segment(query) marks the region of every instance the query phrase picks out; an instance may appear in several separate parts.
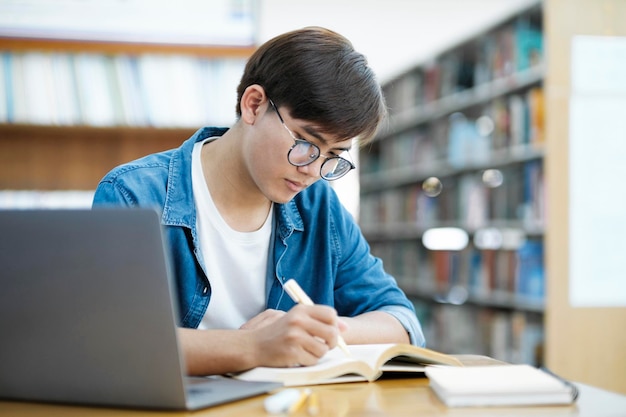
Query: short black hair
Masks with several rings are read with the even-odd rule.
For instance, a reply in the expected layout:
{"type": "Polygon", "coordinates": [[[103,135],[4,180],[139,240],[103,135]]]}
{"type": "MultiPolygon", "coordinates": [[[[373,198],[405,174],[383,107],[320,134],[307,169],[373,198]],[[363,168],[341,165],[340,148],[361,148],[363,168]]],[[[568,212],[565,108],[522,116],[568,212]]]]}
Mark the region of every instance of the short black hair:
{"type": "Polygon", "coordinates": [[[340,141],[358,137],[360,144],[366,143],[374,137],[382,120],[386,117],[387,111],[381,88],[364,55],[354,50],[350,41],[336,32],[320,27],[308,27],[279,35],[260,46],[249,59],[237,90],[237,115],[241,116],[240,100],[247,87],[257,84],[264,88],[267,96],[278,106],[284,106],[289,110],[291,117],[315,123],[320,132],[334,136],[340,141]]]}

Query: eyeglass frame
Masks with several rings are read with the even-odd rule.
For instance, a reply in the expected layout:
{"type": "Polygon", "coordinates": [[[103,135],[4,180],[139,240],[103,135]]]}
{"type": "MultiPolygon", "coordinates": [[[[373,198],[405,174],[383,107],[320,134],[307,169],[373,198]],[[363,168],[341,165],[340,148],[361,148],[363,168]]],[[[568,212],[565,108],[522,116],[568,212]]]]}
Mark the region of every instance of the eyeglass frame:
{"type": "Polygon", "coordinates": [[[328,156],[321,153],[321,149],[317,145],[302,138],[298,138],[287,126],[278,109],[274,102],[268,98],[270,104],[276,113],[282,125],[295,142],[288,151],[287,159],[290,164],[297,167],[307,166],[317,161],[320,157],[324,157],[325,161],[320,166],[320,177],[327,181],[333,181],[341,178],[357,167],[349,160],[340,156],[328,156]],[[302,143],[306,144],[316,150],[317,157],[303,164],[297,164],[291,161],[290,154],[295,147],[302,143]],[[347,162],[350,168],[339,176],[331,178],[324,177],[323,168],[326,163],[334,159],[347,162]]]}

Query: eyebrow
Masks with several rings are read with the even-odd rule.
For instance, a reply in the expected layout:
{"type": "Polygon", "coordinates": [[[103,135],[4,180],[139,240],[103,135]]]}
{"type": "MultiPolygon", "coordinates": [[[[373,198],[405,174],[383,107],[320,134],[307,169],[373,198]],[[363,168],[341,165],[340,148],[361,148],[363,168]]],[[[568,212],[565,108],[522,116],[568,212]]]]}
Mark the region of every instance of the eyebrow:
{"type": "MultiPolygon", "coordinates": [[[[328,146],[328,142],[318,131],[314,126],[307,124],[303,126],[296,126],[300,129],[304,130],[308,135],[312,136],[316,139],[323,144],[328,146]]],[[[296,132],[291,130],[286,124],[283,118],[274,102],[270,98],[269,100],[270,104],[275,111],[281,122],[289,131],[292,135],[296,136],[296,132]]],[[[352,147],[351,145],[347,147],[332,147],[329,151],[335,151],[348,152],[352,147]]],[[[306,141],[306,139],[302,138],[300,134],[299,138],[306,141]]]]}
{"type": "MultiPolygon", "coordinates": [[[[320,142],[325,145],[330,146],[328,142],[314,127],[309,125],[304,125],[306,126],[299,126],[301,129],[305,131],[308,135],[312,136],[318,140],[320,142]]],[[[349,147],[331,147],[330,151],[334,151],[338,150],[343,152],[344,151],[346,152],[350,150],[352,146],[347,146],[349,147]]]]}

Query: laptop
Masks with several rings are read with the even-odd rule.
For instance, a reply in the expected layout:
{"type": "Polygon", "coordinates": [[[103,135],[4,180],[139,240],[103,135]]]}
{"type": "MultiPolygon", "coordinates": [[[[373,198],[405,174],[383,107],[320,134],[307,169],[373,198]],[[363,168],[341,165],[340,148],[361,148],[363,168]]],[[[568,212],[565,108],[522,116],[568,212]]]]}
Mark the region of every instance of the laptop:
{"type": "Polygon", "coordinates": [[[5,399],[119,407],[182,410],[194,410],[266,393],[282,385],[272,382],[253,383],[220,376],[197,378],[185,377],[183,358],[177,342],[174,286],[163,236],[157,213],[146,209],[111,208],[107,209],[0,210],[0,398],[5,399]]]}

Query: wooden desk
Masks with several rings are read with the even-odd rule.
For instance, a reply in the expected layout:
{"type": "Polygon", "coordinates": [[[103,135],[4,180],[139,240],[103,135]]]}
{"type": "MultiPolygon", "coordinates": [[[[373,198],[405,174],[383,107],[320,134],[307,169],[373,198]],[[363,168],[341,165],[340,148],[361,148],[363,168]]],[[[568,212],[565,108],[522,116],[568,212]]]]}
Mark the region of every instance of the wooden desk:
{"type": "MultiPolygon", "coordinates": [[[[626,416],[626,396],[609,392],[579,383],[580,395],[576,405],[570,406],[508,408],[477,408],[447,409],[437,398],[428,385],[428,380],[424,378],[415,379],[396,379],[380,380],[374,383],[354,383],[316,386],[311,388],[319,394],[320,410],[319,417],[408,416],[432,417],[437,416],[460,417],[513,417],[530,416],[535,417],[546,416],[611,417],[626,416]]],[[[0,416],[21,417],[85,417],[121,417],[209,416],[242,417],[268,416],[263,407],[264,395],[195,412],[168,412],[98,408],[18,402],[0,402],[0,416]]],[[[292,417],[308,416],[305,407],[292,417]]]]}

